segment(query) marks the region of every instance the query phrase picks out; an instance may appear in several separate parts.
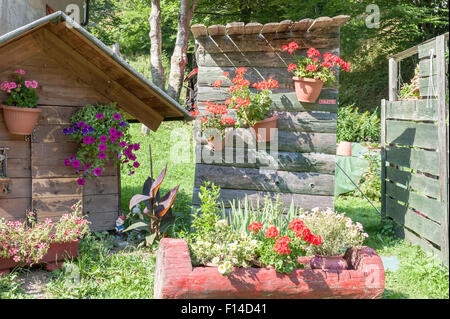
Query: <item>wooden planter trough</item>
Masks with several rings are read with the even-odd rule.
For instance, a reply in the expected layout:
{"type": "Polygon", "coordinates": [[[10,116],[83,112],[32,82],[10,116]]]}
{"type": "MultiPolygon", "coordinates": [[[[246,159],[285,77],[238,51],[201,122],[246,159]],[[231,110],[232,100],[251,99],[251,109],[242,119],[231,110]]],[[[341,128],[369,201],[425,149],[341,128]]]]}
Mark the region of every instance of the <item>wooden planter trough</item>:
{"type": "Polygon", "coordinates": [[[235,268],[229,276],[225,277],[219,274],[216,267],[193,267],[191,261],[189,250],[186,241],[178,239],[163,238],[160,242],[157,255],[154,288],[154,298],[158,299],[167,298],[246,298],[272,299],[279,298],[380,298],[383,294],[385,283],[385,274],[381,259],[372,248],[366,247],[348,250],[345,256],[349,264],[350,269],[341,271],[302,269],[295,269],[290,275],[277,273],[274,269],[264,268],[235,268]]]}
{"type": "MultiPolygon", "coordinates": [[[[62,266],[62,261],[69,258],[74,258],[78,256],[79,241],[72,241],[74,242],[60,243],[52,243],[49,248],[47,252],[39,263],[40,264],[45,264],[45,270],[52,271],[56,269],[60,269],[62,266]]],[[[18,266],[24,266],[27,264],[21,263],[17,263],[12,260],[12,258],[4,259],[6,258],[0,258],[0,275],[9,273],[11,268],[18,266]]]]}

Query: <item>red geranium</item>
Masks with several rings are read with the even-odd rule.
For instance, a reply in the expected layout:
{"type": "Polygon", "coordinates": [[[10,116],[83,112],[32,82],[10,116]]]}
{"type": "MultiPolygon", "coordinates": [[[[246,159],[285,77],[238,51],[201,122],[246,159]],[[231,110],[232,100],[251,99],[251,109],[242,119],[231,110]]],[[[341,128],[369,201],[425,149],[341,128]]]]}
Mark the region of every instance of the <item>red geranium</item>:
{"type": "Polygon", "coordinates": [[[268,228],[265,233],[265,237],[268,238],[274,238],[274,240],[277,236],[278,238],[279,233],[277,228],[276,226],[272,226],[268,228]]]}
{"type": "Polygon", "coordinates": [[[261,222],[253,222],[248,226],[248,230],[254,232],[252,233],[256,234],[261,230],[263,226],[261,222]]]}

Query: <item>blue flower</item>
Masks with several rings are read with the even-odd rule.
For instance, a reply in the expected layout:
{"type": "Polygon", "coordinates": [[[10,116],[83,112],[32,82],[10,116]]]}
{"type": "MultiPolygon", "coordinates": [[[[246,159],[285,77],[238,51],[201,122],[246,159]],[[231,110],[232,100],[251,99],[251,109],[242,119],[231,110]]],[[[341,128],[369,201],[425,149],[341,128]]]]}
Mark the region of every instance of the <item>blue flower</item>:
{"type": "Polygon", "coordinates": [[[127,125],[127,123],[125,122],[120,122],[119,125],[123,127],[127,125]]]}

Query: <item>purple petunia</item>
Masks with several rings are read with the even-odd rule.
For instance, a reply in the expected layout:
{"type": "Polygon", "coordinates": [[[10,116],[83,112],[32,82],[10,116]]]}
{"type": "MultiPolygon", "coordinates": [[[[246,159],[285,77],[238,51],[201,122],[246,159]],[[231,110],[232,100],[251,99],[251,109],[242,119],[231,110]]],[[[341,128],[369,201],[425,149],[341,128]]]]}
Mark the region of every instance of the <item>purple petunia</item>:
{"type": "Polygon", "coordinates": [[[111,128],[109,131],[109,132],[111,136],[115,136],[117,134],[117,130],[115,128],[111,128]]]}
{"type": "Polygon", "coordinates": [[[101,159],[105,159],[106,158],[106,154],[102,152],[101,151],[98,155],[98,158],[101,159]]]}
{"type": "Polygon", "coordinates": [[[85,180],[83,178],[79,178],[77,181],[78,185],[82,186],[83,185],[85,184],[85,180]]]}
{"type": "Polygon", "coordinates": [[[85,165],[85,169],[89,169],[91,166],[91,164],[90,163],[86,163],[85,165]]]}
{"type": "Polygon", "coordinates": [[[133,147],[133,149],[137,151],[138,150],[140,149],[140,144],[136,143],[138,144],[134,144],[133,147]]]}
{"type": "Polygon", "coordinates": [[[64,162],[65,166],[70,166],[70,160],[68,159],[64,159],[64,162]]]}
{"type": "Polygon", "coordinates": [[[100,120],[101,119],[105,116],[101,113],[99,114],[98,115],[97,113],[96,118],[100,120]]]}
{"type": "Polygon", "coordinates": [[[105,144],[99,144],[98,149],[101,151],[106,151],[107,147],[105,144]]]}
{"type": "Polygon", "coordinates": [[[99,140],[101,141],[99,142],[106,143],[108,139],[107,136],[103,135],[101,136],[100,136],[99,140]]]}
{"type": "Polygon", "coordinates": [[[136,155],[132,154],[133,155],[127,157],[131,160],[134,161],[136,160],[136,155]]]}
{"type": "Polygon", "coordinates": [[[80,161],[75,159],[74,161],[73,159],[72,165],[75,169],[76,168],[80,167],[81,164],[80,161]]]}
{"type": "Polygon", "coordinates": [[[116,137],[117,136],[119,138],[123,137],[123,135],[122,131],[117,131],[116,137]]]}
{"type": "Polygon", "coordinates": [[[138,162],[134,162],[133,165],[136,169],[137,168],[140,166],[140,163],[138,162]]]}
{"type": "Polygon", "coordinates": [[[96,176],[97,176],[101,175],[102,171],[102,169],[100,168],[95,168],[93,172],[96,176]]]}
{"type": "Polygon", "coordinates": [[[77,158],[73,155],[72,154],[69,158],[71,161],[77,158]]]}
{"type": "Polygon", "coordinates": [[[118,139],[117,138],[116,136],[110,136],[110,140],[112,143],[116,143],[114,142],[118,139]]]}
{"type": "Polygon", "coordinates": [[[119,123],[119,125],[123,127],[127,126],[127,123],[122,121],[122,122],[119,123]]]}
{"type": "Polygon", "coordinates": [[[86,144],[91,144],[95,142],[95,137],[89,136],[87,136],[83,138],[83,142],[86,144]]]}
{"type": "Polygon", "coordinates": [[[121,116],[120,114],[116,113],[113,115],[113,118],[116,120],[120,120],[121,116]]]}
{"type": "Polygon", "coordinates": [[[127,146],[127,142],[123,141],[122,141],[118,144],[122,147],[126,147],[127,146]]]}
{"type": "Polygon", "coordinates": [[[129,175],[131,176],[132,175],[136,172],[132,171],[130,171],[129,175]]]}

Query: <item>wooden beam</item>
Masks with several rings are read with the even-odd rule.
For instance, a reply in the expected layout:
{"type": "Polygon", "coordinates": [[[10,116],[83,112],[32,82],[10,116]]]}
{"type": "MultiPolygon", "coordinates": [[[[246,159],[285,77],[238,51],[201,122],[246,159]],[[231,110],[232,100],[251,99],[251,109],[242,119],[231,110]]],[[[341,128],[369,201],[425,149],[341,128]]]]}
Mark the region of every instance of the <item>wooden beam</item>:
{"type": "Polygon", "coordinates": [[[397,100],[398,80],[397,78],[398,74],[398,63],[395,59],[391,58],[390,60],[389,58],[389,101],[395,101],[397,100]]]}
{"type": "Polygon", "coordinates": [[[39,42],[40,41],[44,51],[48,56],[57,61],[65,68],[82,77],[83,81],[91,86],[102,94],[109,97],[113,100],[117,101],[120,107],[133,116],[140,119],[145,118],[145,120],[141,120],[145,125],[156,131],[163,119],[161,115],[152,109],[127,90],[82,56],[73,49],[63,42],[55,35],[47,29],[42,29],[39,34],[33,34],[39,42]],[[148,116],[143,116],[146,112],[148,116]]]}

